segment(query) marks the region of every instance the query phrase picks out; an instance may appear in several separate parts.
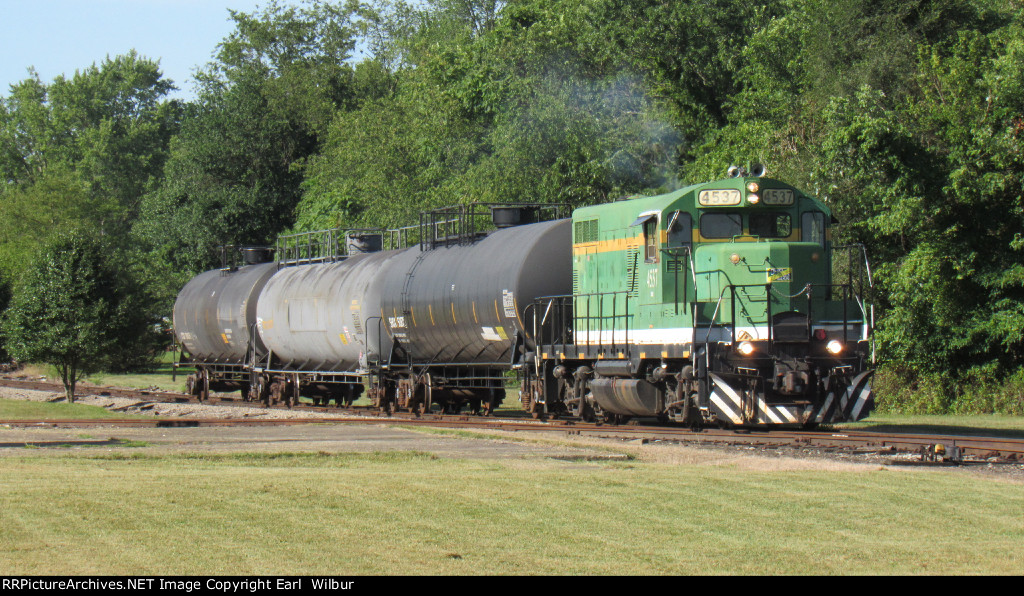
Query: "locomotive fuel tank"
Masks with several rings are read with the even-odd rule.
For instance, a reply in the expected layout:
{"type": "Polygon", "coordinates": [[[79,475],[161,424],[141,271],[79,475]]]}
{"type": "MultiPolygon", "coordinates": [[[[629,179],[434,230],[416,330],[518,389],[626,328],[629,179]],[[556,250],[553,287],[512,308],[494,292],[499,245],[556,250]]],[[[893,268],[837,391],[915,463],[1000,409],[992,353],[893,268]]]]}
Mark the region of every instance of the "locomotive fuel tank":
{"type": "Polygon", "coordinates": [[[413,361],[436,363],[509,363],[516,332],[531,344],[532,327],[527,310],[536,297],[566,294],[572,291],[571,253],[565,248],[571,245],[571,220],[566,219],[500,229],[471,243],[422,251],[415,249],[400,253],[384,278],[381,290],[382,317],[389,332],[413,361]]]}
{"type": "MultiPolygon", "coordinates": [[[[250,330],[256,321],[257,298],[266,283],[277,270],[276,264],[271,262],[244,266],[233,270],[213,270],[205,272],[192,279],[179,293],[173,309],[173,324],[179,340],[196,361],[215,363],[240,363],[244,361],[250,338],[250,330]]],[[[254,339],[257,353],[265,353],[264,347],[257,334],[254,339]]]]}
{"type": "Polygon", "coordinates": [[[368,353],[372,357],[390,350],[390,340],[380,324],[380,286],[382,279],[393,274],[395,257],[403,251],[358,253],[340,262],[302,265],[282,268],[265,287],[257,305],[257,324],[264,342],[285,368],[340,372],[357,370],[368,353]]]}

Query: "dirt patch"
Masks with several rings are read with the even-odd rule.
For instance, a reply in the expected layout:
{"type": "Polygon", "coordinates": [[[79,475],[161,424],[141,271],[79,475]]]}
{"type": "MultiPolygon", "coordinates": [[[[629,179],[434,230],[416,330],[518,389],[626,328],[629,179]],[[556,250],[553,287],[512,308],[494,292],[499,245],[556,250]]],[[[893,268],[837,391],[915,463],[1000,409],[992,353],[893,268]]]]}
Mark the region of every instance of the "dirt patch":
{"type": "MultiPolygon", "coordinates": [[[[77,390],[75,403],[96,406],[127,414],[140,414],[176,418],[223,419],[243,417],[265,419],[339,418],[344,416],[334,413],[295,411],[278,408],[265,408],[257,406],[219,406],[187,403],[181,404],[90,394],[80,394],[77,390]]],[[[65,398],[63,392],[53,392],[0,387],[0,398],[47,402],[64,402],[65,398]]],[[[80,387],[79,390],[93,390],[99,393],[103,388],[80,387]]]]}

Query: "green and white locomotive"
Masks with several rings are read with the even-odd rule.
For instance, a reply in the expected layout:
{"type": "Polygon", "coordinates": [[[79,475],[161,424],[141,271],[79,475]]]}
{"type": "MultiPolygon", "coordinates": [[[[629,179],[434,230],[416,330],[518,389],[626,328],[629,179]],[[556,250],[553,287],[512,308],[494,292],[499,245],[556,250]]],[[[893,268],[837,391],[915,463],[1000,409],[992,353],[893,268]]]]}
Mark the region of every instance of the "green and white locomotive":
{"type": "Polygon", "coordinates": [[[655,417],[687,424],[735,426],[783,425],[812,427],[820,423],[860,420],[874,407],[871,394],[873,306],[869,303],[870,273],[862,245],[833,246],[831,228],[835,221],[827,205],[787,184],[765,177],[763,167],[753,166],[751,174],[734,166],[728,179],[690,186],[664,195],[631,199],[577,209],[572,216],[572,295],[542,297],[534,302],[529,317],[537,347],[524,359],[521,398],[526,409],[535,415],[556,414],[620,421],[630,417],[655,417]]]}

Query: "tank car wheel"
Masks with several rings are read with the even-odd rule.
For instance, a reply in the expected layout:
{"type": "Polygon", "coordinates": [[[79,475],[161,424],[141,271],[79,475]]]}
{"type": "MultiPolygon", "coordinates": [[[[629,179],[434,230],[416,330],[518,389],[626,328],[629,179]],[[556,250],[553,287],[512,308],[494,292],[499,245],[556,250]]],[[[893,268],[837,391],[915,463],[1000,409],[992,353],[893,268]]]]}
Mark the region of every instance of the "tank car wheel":
{"type": "Polygon", "coordinates": [[[609,424],[615,425],[619,425],[624,424],[631,419],[631,416],[615,414],[604,414],[604,421],[609,424]]]}
{"type": "Polygon", "coordinates": [[[592,393],[588,393],[582,400],[579,417],[583,422],[592,423],[596,422],[599,418],[599,415],[595,408],[592,393]]]}

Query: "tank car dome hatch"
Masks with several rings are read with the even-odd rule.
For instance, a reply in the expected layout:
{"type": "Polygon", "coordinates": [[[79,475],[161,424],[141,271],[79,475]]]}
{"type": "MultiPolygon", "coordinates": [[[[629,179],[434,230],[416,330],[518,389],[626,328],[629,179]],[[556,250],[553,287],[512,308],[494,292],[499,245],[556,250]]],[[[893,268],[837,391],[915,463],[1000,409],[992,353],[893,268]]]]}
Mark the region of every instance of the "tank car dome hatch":
{"type": "Polygon", "coordinates": [[[520,225],[532,224],[538,222],[538,217],[537,208],[533,207],[513,206],[491,206],[491,216],[493,224],[499,229],[503,229],[520,225]]]}
{"type": "Polygon", "coordinates": [[[253,265],[270,262],[274,259],[275,248],[264,246],[251,246],[249,247],[243,247],[240,249],[243,259],[244,265],[253,265]]]}
{"type": "Polygon", "coordinates": [[[346,246],[347,254],[352,255],[380,252],[383,248],[383,235],[379,233],[361,233],[357,234],[350,234],[346,235],[346,246]]]}

